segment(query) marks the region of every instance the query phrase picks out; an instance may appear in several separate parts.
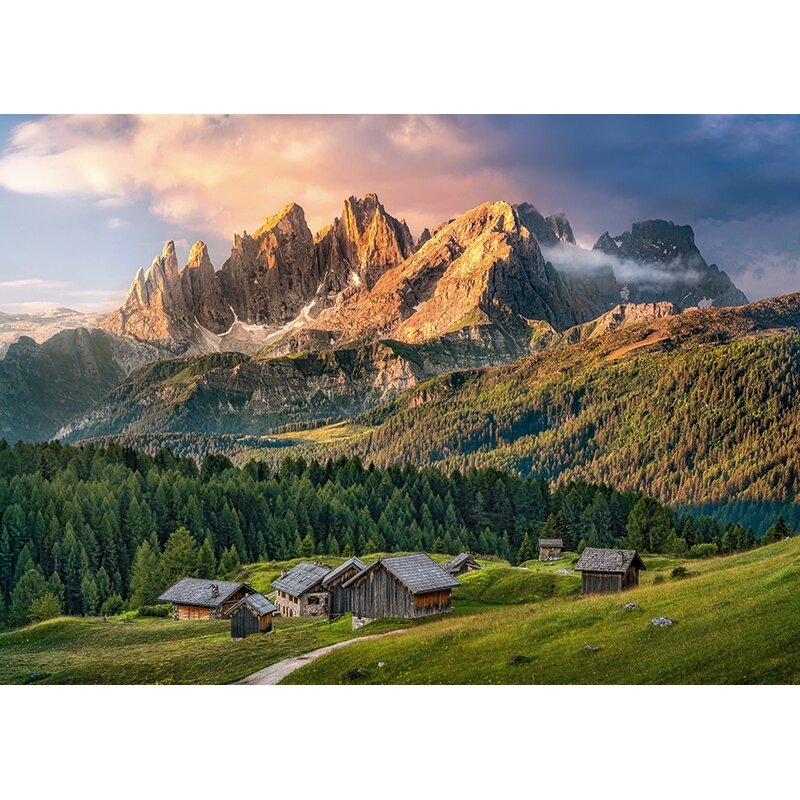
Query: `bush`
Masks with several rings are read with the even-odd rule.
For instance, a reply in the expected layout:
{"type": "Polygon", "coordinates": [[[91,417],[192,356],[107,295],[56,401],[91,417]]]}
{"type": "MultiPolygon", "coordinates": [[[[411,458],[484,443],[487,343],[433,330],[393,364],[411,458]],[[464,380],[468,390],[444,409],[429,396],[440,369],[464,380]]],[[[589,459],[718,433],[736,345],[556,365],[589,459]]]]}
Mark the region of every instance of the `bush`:
{"type": "Polygon", "coordinates": [[[689,551],[689,556],[693,558],[703,558],[712,556],[717,554],[718,550],[716,543],[702,543],[693,545],[689,551]]]}
{"type": "Polygon", "coordinates": [[[681,565],[676,567],[672,570],[671,575],[672,579],[675,580],[686,578],[689,574],[688,570],[685,566],[681,565]]]}
{"type": "Polygon", "coordinates": [[[106,617],[111,616],[116,616],[124,611],[124,602],[122,598],[119,594],[111,594],[104,602],[101,607],[101,614],[106,617]]]}
{"type": "Polygon", "coordinates": [[[139,616],[144,617],[152,617],[165,618],[170,616],[171,610],[171,606],[168,604],[160,604],[158,605],[143,605],[138,610],[139,616]]]}
{"type": "Polygon", "coordinates": [[[660,584],[664,582],[665,582],[665,576],[662,574],[657,574],[655,577],[653,582],[656,584],[660,584]]]}

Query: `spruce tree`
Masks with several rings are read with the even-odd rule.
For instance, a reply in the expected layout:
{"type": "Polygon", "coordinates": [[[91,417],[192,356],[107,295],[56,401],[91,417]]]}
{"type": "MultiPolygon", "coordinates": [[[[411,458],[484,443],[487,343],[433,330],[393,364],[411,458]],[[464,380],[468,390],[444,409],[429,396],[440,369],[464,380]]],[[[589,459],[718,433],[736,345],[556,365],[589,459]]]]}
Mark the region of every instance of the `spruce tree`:
{"type": "Polygon", "coordinates": [[[231,577],[235,577],[237,573],[241,570],[241,563],[238,551],[235,545],[233,545],[224,551],[220,559],[219,566],[219,574],[227,578],[231,577]]]}
{"type": "Polygon", "coordinates": [[[309,558],[315,555],[315,543],[309,532],[301,541],[300,548],[300,556],[304,558],[309,558]]]}
{"type": "Polygon", "coordinates": [[[217,566],[212,543],[210,538],[207,536],[198,553],[197,570],[197,577],[202,578],[210,579],[215,577],[217,566]]]}
{"type": "Polygon", "coordinates": [[[131,594],[129,604],[131,608],[136,609],[144,605],[151,604],[155,599],[168,586],[162,584],[160,574],[160,558],[151,541],[145,540],[137,548],[133,563],[131,574],[130,588],[131,594]]]}
{"type": "Polygon", "coordinates": [[[61,601],[53,592],[47,591],[46,593],[32,601],[29,607],[28,614],[28,620],[31,622],[40,622],[60,616],[63,612],[61,601]]]}
{"type": "Polygon", "coordinates": [[[195,575],[198,557],[196,541],[191,533],[184,527],[179,527],[168,538],[159,562],[159,574],[162,591],[183,577],[190,577],[195,575]]]}
{"type": "Polygon", "coordinates": [[[99,605],[99,599],[96,581],[90,572],[86,571],[83,576],[81,583],[82,612],[84,616],[92,616],[97,613],[99,605]]]}
{"type": "Polygon", "coordinates": [[[21,626],[30,622],[29,615],[31,604],[49,592],[49,587],[42,573],[37,569],[31,569],[23,575],[15,587],[11,595],[8,615],[9,625],[14,626],[21,626]]]}
{"type": "Polygon", "coordinates": [[[526,532],[523,538],[519,549],[517,553],[517,558],[516,562],[518,565],[534,558],[528,531],[526,532]]]}

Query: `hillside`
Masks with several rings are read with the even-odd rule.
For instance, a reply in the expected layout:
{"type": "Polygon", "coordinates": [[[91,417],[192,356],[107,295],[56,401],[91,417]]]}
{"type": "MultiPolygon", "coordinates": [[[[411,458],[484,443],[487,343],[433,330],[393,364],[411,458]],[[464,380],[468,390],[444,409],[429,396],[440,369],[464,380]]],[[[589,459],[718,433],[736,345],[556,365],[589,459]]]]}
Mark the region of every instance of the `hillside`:
{"type": "MultiPolygon", "coordinates": [[[[429,380],[354,420],[352,435],[326,440],[325,430],[284,434],[280,439],[294,454],[324,458],[355,454],[380,466],[400,462],[435,464],[447,468],[493,467],[552,479],[606,481],[623,490],[642,490],[670,503],[686,505],[748,501],[793,502],[800,489],[800,458],[795,444],[800,436],[800,295],[791,295],[738,308],[702,308],[641,322],[572,343],[564,339],[540,353],[507,366],[459,372],[429,380]]],[[[272,461],[286,454],[275,448],[252,453],[272,461]]]]}
{"type": "Polygon", "coordinates": [[[290,675],[284,683],[407,683],[680,684],[797,683],[800,679],[800,641],[793,626],[785,624],[800,612],[800,598],[795,588],[800,574],[800,539],[795,538],[744,554],[689,564],[696,576],[646,585],[613,597],[553,599],[539,604],[503,609],[474,616],[453,616],[405,633],[401,637],[355,645],[324,657],[290,675]],[[654,627],[649,622],[660,615],[675,622],[671,627],[654,627]],[[638,610],[623,611],[626,603],[637,603],[638,610]]]}

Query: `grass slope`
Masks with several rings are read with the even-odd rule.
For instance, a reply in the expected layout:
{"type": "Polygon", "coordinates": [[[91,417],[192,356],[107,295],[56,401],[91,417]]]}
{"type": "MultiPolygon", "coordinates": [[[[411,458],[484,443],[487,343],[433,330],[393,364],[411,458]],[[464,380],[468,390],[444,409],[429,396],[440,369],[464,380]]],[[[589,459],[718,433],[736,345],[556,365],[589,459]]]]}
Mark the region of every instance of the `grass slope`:
{"type": "MultiPolygon", "coordinates": [[[[800,634],[794,622],[800,612],[800,537],[736,556],[686,562],[695,577],[643,585],[622,595],[591,598],[553,598],[538,604],[503,608],[485,614],[445,617],[395,639],[367,642],[335,652],[290,675],[285,683],[573,683],[577,684],[634,683],[800,683],[800,634]],[[675,621],[673,627],[655,628],[649,620],[664,615],[675,621]],[[640,611],[623,612],[622,605],[631,602],[639,603],[640,611]]],[[[670,563],[658,564],[663,575],[670,563]]]]}
{"type": "MultiPolygon", "coordinates": [[[[0,684],[42,683],[57,684],[220,684],[232,682],[283,659],[359,635],[352,632],[349,617],[331,624],[306,618],[275,619],[275,633],[267,636],[251,636],[239,642],[231,642],[230,623],[226,621],[185,622],[177,623],[169,619],[113,619],[64,617],[0,635],[0,684]],[[30,673],[40,673],[38,678],[32,678],[30,673]]],[[[368,633],[401,627],[403,623],[385,622],[368,633]]]]}

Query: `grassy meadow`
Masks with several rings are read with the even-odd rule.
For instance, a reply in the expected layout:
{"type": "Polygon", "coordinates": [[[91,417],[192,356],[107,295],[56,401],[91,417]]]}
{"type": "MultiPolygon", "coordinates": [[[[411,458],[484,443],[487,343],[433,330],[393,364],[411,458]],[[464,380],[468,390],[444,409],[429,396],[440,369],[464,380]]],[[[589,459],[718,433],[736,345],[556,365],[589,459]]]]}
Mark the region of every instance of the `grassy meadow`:
{"type": "Polygon", "coordinates": [[[800,537],[738,555],[682,562],[664,557],[644,558],[650,568],[642,585],[621,595],[588,598],[572,595],[552,597],[535,604],[505,606],[479,615],[453,615],[390,639],[364,643],[329,654],[287,677],[285,683],[468,683],[521,684],[784,683],[800,683],[800,632],[794,622],[800,613],[800,537]],[[679,580],[669,578],[673,564],[684,563],[693,575],[679,580]],[[672,627],[653,627],[649,622],[660,615],[674,620],[672,627]],[[626,603],[638,603],[639,610],[623,611],[626,603]]]}

